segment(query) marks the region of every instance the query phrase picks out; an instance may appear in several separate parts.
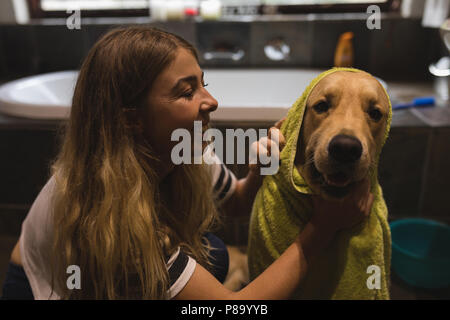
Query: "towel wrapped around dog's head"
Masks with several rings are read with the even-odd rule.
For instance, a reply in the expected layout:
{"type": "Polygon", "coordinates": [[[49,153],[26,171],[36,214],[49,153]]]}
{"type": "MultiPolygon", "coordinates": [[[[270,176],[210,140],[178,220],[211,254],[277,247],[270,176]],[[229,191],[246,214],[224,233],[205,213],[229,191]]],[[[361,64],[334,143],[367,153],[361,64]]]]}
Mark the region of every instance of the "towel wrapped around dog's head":
{"type": "MultiPolygon", "coordinates": [[[[282,176],[282,181],[289,182],[293,188],[302,193],[309,194],[313,194],[314,192],[305,180],[299,173],[294,165],[294,161],[298,144],[298,140],[304,117],[307,101],[311,93],[318,83],[324,78],[333,73],[345,71],[348,72],[366,72],[353,68],[333,68],[322,73],[313,80],[311,82],[300,97],[295,102],[289,110],[287,117],[282,126],[281,131],[286,140],[286,144],[280,155],[282,163],[280,170],[282,176]]],[[[370,171],[371,185],[372,191],[378,183],[377,176],[377,169],[381,148],[384,144],[388,136],[392,117],[392,109],[389,97],[384,87],[380,83],[380,86],[386,95],[389,106],[387,115],[383,140],[377,153],[374,160],[375,162],[370,171]]]]}
{"type": "MultiPolygon", "coordinates": [[[[377,150],[368,172],[374,197],[372,210],[367,222],[346,230],[342,230],[337,234],[333,243],[320,255],[309,269],[307,276],[293,298],[322,299],[389,299],[389,289],[391,242],[389,226],[387,220],[387,210],[377,178],[377,169],[381,148],[388,136],[392,115],[391,104],[387,93],[383,87],[389,106],[383,119],[384,131],[381,144],[377,150]],[[374,265],[379,274],[375,284],[376,289],[368,285],[369,272],[374,265]]],[[[298,140],[301,132],[307,101],[311,93],[318,83],[327,76],[336,72],[365,72],[351,68],[334,68],[322,73],[310,83],[301,96],[290,109],[281,129],[287,143],[280,155],[281,165],[277,174],[265,177],[263,184],[257,194],[253,207],[250,225],[248,254],[251,280],[255,278],[280,256],[299,234],[312,216],[312,203],[310,195],[316,193],[299,171],[294,163],[298,146],[298,140]]],[[[346,83],[338,84],[345,87],[346,83]]]]}

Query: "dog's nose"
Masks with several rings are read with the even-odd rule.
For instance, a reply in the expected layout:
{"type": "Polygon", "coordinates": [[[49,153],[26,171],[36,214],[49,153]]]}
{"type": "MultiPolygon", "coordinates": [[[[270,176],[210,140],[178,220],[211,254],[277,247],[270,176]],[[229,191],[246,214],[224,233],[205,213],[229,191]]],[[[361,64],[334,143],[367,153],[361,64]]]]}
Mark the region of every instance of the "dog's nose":
{"type": "Polygon", "coordinates": [[[330,142],[328,148],[329,155],[335,160],[342,163],[350,163],[354,162],[360,158],[362,153],[362,146],[360,141],[356,138],[352,136],[339,134],[335,136],[330,142]]]}

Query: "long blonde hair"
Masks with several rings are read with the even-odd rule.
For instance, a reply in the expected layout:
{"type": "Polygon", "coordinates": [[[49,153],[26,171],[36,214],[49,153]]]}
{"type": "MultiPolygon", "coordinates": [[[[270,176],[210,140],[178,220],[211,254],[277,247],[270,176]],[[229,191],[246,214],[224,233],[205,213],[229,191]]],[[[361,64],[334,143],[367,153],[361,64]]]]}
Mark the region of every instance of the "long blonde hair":
{"type": "Polygon", "coordinates": [[[64,131],[61,149],[50,169],[57,182],[53,198],[53,236],[52,287],[62,298],[79,299],[122,299],[133,298],[156,299],[167,298],[168,278],[165,259],[169,247],[181,246],[201,264],[207,266],[208,254],[208,245],[201,236],[210,229],[218,215],[212,197],[211,179],[204,165],[179,165],[164,179],[170,191],[165,202],[160,189],[160,182],[153,165],[159,160],[143,135],[137,112],[145,107],[146,98],[155,79],[174,59],[177,48],[187,48],[198,61],[196,51],[188,42],[173,34],[145,26],[133,26],[113,30],[104,35],[92,48],[83,62],[75,88],[70,118],[64,131]],[[79,265],[81,272],[81,290],[68,290],[66,283],[68,275],[65,271],[69,265],[79,265]]]}

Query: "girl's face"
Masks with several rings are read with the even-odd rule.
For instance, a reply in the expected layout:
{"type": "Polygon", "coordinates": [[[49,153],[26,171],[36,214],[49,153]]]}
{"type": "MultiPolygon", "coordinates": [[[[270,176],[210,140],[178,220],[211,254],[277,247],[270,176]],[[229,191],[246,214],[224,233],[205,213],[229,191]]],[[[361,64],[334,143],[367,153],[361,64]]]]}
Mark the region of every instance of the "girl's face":
{"type": "Polygon", "coordinates": [[[204,128],[206,127],[210,119],[209,114],[217,109],[218,103],[205,88],[203,73],[198,64],[194,56],[186,49],[178,49],[175,60],[156,78],[148,97],[148,105],[144,119],[144,133],[147,139],[163,161],[171,161],[170,156],[172,148],[180,142],[171,140],[171,134],[175,129],[182,128],[189,130],[193,140],[194,121],[201,121],[204,128]]]}

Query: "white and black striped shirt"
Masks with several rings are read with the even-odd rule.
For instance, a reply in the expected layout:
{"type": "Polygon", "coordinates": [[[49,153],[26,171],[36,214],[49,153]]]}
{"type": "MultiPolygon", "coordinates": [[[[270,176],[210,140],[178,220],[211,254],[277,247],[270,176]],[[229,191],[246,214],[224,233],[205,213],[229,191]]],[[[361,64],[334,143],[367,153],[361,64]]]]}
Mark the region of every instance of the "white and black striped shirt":
{"type": "MultiPolygon", "coordinates": [[[[43,299],[59,299],[60,297],[56,291],[52,290],[51,281],[52,270],[49,263],[51,251],[53,226],[51,218],[53,210],[51,200],[53,195],[56,181],[53,175],[40,192],[29,211],[22,225],[22,231],[20,237],[20,248],[22,263],[28,280],[32,289],[34,298],[38,300],[43,299]]],[[[167,267],[169,271],[170,279],[170,286],[169,295],[171,299],[182,290],[192,275],[196,265],[196,261],[179,250],[167,257],[167,267]]],[[[221,162],[214,154],[209,163],[215,163],[209,166],[212,170],[213,188],[214,195],[219,204],[229,198],[234,191],[236,183],[236,178],[221,162]]]]}
{"type": "MultiPolygon", "coordinates": [[[[169,276],[169,290],[168,295],[170,300],[171,299],[176,296],[185,286],[195,270],[196,262],[193,258],[187,255],[177,247],[176,252],[166,259],[169,276]]],[[[235,189],[237,180],[234,174],[215,156],[214,164],[211,164],[213,185],[213,195],[218,205],[224,203],[233,193],[235,189]]]]}

